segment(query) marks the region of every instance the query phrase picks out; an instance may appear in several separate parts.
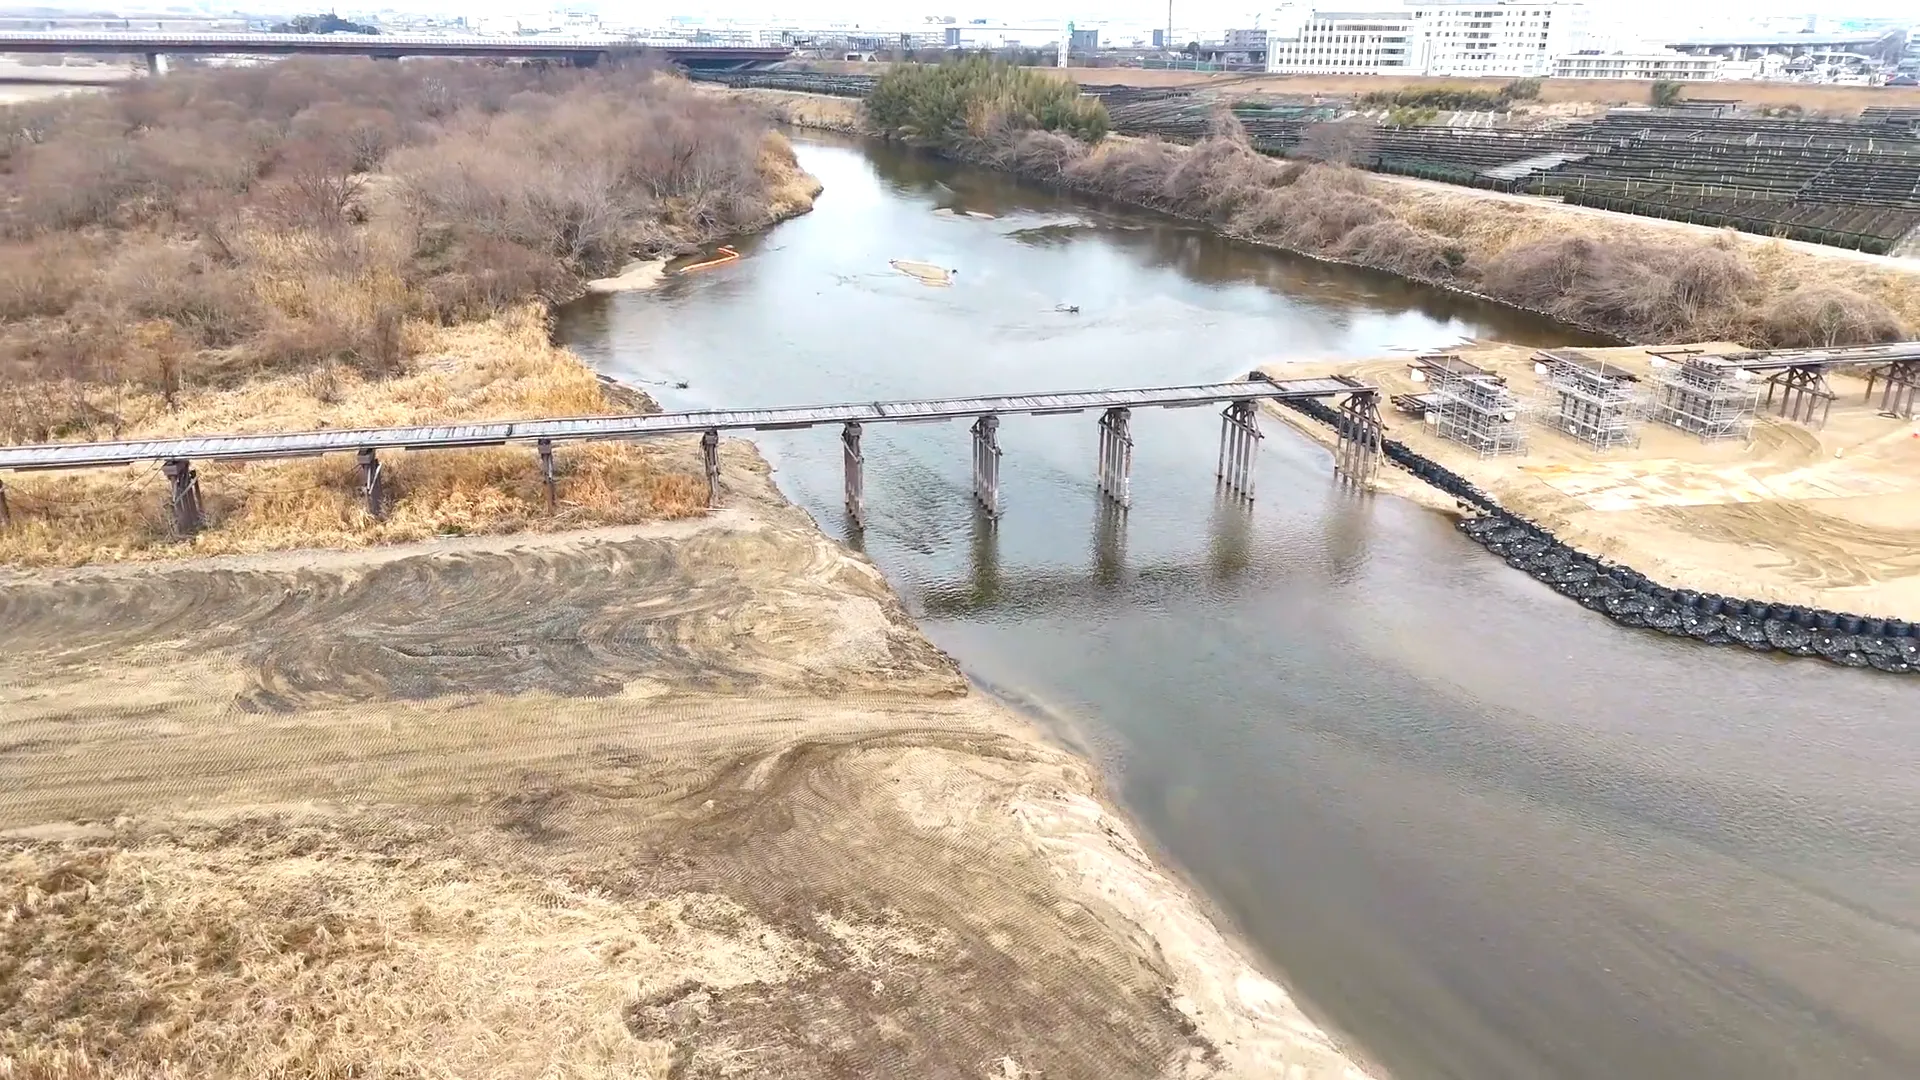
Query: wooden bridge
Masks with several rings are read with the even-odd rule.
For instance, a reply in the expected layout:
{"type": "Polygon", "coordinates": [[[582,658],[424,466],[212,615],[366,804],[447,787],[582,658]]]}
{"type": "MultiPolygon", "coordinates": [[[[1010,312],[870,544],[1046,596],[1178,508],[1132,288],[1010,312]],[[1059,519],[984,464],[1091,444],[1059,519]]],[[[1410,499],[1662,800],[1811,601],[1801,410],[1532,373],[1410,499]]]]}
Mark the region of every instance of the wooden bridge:
{"type": "MultiPolygon", "coordinates": [[[[521,444],[536,449],[550,509],[557,499],[553,452],[558,444],[700,434],[711,506],[721,503],[719,442],[722,432],[779,431],[835,424],[842,426],[846,508],[857,524],[865,520],[863,425],[875,423],[930,423],[972,418],[972,494],[990,518],[1000,514],[998,430],[1003,416],[1058,415],[1101,410],[1097,478],[1102,496],[1123,507],[1128,505],[1133,445],[1129,422],[1133,409],[1198,407],[1225,403],[1217,478],[1229,490],[1250,499],[1260,432],[1255,413],[1257,401],[1344,398],[1334,467],[1342,477],[1364,481],[1377,469],[1382,437],[1376,387],[1346,376],[1276,381],[1256,371],[1246,381],[1179,386],[649,414],[105,442],[0,446],[0,471],[72,470],[157,462],[168,481],[175,530],[186,536],[201,527],[200,497],[194,461],[263,461],[350,452],[358,455],[366,510],[377,517],[385,507],[380,451],[423,451],[521,444]]],[[[0,486],[0,522],[6,514],[4,486],[0,486]]]]}

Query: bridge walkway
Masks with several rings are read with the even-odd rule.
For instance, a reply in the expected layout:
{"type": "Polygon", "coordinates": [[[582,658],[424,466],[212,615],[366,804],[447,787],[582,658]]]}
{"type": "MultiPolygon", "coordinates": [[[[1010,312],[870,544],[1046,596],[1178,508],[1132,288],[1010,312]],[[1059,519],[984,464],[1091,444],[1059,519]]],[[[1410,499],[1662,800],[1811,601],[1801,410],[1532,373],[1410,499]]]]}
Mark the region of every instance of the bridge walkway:
{"type": "Polygon", "coordinates": [[[1140,408],[1185,408],[1224,404],[1218,477],[1225,488],[1251,499],[1254,460],[1261,434],[1255,416],[1256,401],[1342,397],[1354,423],[1344,430],[1335,468],[1348,478],[1365,479],[1377,467],[1381,436],[1375,387],[1345,375],[1277,381],[1256,372],[1248,381],[1127,389],[1110,389],[818,405],[259,434],[194,436],[168,439],[0,446],[0,472],[84,469],[159,462],[171,486],[176,531],[189,534],[201,524],[195,461],[265,461],[347,452],[358,454],[367,509],[377,515],[385,508],[379,454],[389,450],[423,451],[522,444],[537,448],[550,503],[554,497],[553,451],[562,443],[700,435],[712,505],[720,502],[719,441],[722,433],[790,430],[837,424],[843,429],[847,508],[857,522],[864,519],[862,426],[875,423],[925,423],[973,419],[973,494],[991,518],[1000,514],[998,429],[1003,416],[1049,416],[1100,410],[1099,489],[1111,501],[1125,507],[1132,460],[1131,411],[1140,408]]]}

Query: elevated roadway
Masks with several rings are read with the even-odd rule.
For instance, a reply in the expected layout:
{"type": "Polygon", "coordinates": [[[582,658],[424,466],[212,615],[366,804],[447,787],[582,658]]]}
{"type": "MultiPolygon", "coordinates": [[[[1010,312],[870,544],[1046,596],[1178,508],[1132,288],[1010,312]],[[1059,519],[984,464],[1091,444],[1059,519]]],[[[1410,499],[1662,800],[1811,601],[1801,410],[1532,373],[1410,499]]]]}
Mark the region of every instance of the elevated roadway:
{"type": "Polygon", "coordinates": [[[94,31],[55,30],[43,31],[0,30],[0,53],[144,55],[150,57],[201,55],[344,55],[391,59],[406,57],[446,57],[556,60],[586,66],[617,56],[649,52],[691,69],[711,71],[741,70],[767,66],[789,58],[791,49],[658,43],[611,37],[582,38],[537,36],[305,34],[238,32],[94,31]]]}

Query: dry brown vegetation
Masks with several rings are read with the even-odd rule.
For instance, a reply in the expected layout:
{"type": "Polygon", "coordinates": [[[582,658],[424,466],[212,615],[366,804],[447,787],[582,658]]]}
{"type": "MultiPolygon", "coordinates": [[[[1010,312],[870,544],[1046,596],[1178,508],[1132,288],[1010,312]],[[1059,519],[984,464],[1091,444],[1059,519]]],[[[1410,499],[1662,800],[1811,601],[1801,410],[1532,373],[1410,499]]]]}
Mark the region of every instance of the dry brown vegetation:
{"type": "MultiPolygon", "coordinates": [[[[1280,161],[1253,150],[1233,114],[1221,108],[1208,137],[1190,147],[1149,139],[1109,137],[1092,146],[1061,131],[1040,130],[1004,113],[972,114],[966,127],[933,144],[945,153],[1124,202],[1208,222],[1235,236],[1499,299],[1576,325],[1644,344],[1728,339],[1758,346],[1837,345],[1902,339],[1920,327],[1920,276],[1844,256],[1826,258],[1787,244],[1724,232],[1713,235],[1534,201],[1496,198],[1381,180],[1343,165],[1365,143],[1367,128],[1349,123],[1320,124],[1303,143],[1308,161],[1280,161]]],[[[788,96],[773,108],[792,123],[809,122],[788,96]]],[[[828,111],[841,126],[855,105],[828,111]]]]}
{"type": "MultiPolygon", "coordinates": [[[[1230,114],[1222,113],[1211,136],[1188,148],[1150,139],[1107,139],[1092,148],[1061,133],[993,128],[950,149],[964,156],[1072,188],[1214,224],[1229,234],[1500,299],[1584,327],[1645,343],[1730,339],[1760,346],[1831,345],[1901,339],[1920,324],[1920,278],[1857,260],[1827,259],[1772,242],[1744,239],[1730,232],[1709,236],[1615,222],[1602,215],[1566,212],[1552,206],[1443,193],[1382,181],[1338,164],[1282,162],[1253,151],[1230,114]]],[[[1346,142],[1335,133],[1324,140],[1330,157],[1346,142]]]]}
{"type": "MultiPolygon", "coordinates": [[[[609,400],[577,359],[546,346],[540,305],[575,295],[584,281],[638,257],[684,250],[806,208],[812,193],[784,141],[749,111],[641,67],[588,72],[460,64],[324,61],[190,72],[94,96],[15,106],[0,119],[0,443],[623,411],[645,402],[609,400]]],[[[534,514],[524,455],[477,453],[396,463],[406,484],[385,524],[352,510],[352,462],[202,471],[214,517],[201,549],[224,550],[516,527],[534,514]]],[[[168,540],[152,478],[92,476],[14,481],[9,494],[16,526],[0,535],[0,559],[62,561],[154,551],[168,540]]],[[[570,455],[572,524],[689,512],[689,483],[654,478],[646,454],[600,447],[570,455]]]]}
{"type": "MultiPolygon", "coordinates": [[[[1185,87],[1231,94],[1269,94],[1342,96],[1381,93],[1440,91],[1495,94],[1513,80],[1507,78],[1417,77],[1321,74],[1277,75],[1108,67],[1045,68],[1040,70],[1085,85],[1120,85],[1144,87],[1185,87]]],[[[1751,107],[1800,108],[1808,113],[1855,117],[1866,106],[1920,106],[1920,87],[1873,87],[1749,81],[1687,82],[1681,98],[1741,101],[1751,107]]],[[[1537,101],[1552,104],[1646,104],[1653,84],[1651,80],[1549,78],[1542,80],[1537,101]]],[[[835,61],[809,62],[808,68],[836,72],[884,74],[889,64],[835,61]]]]}

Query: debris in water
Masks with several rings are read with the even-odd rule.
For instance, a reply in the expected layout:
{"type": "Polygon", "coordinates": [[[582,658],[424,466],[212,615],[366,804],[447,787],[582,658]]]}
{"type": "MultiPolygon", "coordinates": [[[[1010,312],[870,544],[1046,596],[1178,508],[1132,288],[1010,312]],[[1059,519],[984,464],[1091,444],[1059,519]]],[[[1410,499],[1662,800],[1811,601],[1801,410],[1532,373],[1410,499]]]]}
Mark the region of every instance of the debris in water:
{"type": "Polygon", "coordinates": [[[739,259],[740,255],[732,246],[722,246],[717,249],[717,257],[681,267],[678,272],[682,274],[726,264],[739,259]]]}
{"type": "Polygon", "coordinates": [[[957,270],[949,270],[927,262],[894,259],[889,264],[896,270],[914,277],[926,285],[939,287],[950,285],[952,276],[957,274],[957,270]]]}

